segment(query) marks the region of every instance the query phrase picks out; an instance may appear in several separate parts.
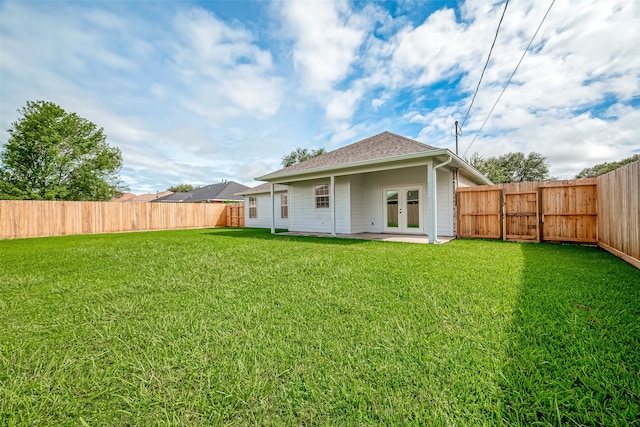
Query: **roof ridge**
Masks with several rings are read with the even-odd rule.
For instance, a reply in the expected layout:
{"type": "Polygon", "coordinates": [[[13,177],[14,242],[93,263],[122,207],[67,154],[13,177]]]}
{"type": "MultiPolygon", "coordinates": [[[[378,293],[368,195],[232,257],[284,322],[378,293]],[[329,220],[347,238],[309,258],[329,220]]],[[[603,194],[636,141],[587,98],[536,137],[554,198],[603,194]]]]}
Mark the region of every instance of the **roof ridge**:
{"type": "MultiPolygon", "coordinates": [[[[404,136],[393,133],[389,131],[384,131],[380,133],[346,145],[333,150],[311,158],[299,163],[272,172],[272,174],[283,172],[284,170],[293,171],[312,168],[316,165],[322,164],[326,159],[334,159],[341,156],[342,153],[352,154],[358,151],[358,148],[364,145],[370,144],[374,141],[384,139],[385,136],[403,140],[422,149],[415,151],[437,150],[438,148],[428,145],[404,136]]],[[[389,154],[385,155],[381,155],[388,158],[389,154]]],[[[380,141],[381,144],[386,141],[380,141]]],[[[350,161],[346,161],[346,163],[350,163],[350,161]]]]}
{"type": "Polygon", "coordinates": [[[385,131],[378,135],[386,134],[384,133],[391,135],[395,137],[401,138],[408,141],[421,145],[430,149],[437,150],[438,148],[421,142],[411,138],[398,134],[389,131],[385,131]]]}

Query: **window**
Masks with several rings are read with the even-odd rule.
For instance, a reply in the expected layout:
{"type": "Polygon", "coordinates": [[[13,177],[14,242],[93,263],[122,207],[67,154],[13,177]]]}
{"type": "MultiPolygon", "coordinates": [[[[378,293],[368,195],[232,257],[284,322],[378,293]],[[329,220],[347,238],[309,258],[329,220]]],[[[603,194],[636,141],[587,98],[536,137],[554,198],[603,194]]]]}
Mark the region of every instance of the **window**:
{"type": "Polygon", "coordinates": [[[330,208],[329,199],[329,184],[321,184],[315,186],[315,204],[316,208],[330,208]]]}
{"type": "Polygon", "coordinates": [[[249,218],[257,218],[257,197],[253,196],[249,196],[249,218]]]}
{"type": "Polygon", "coordinates": [[[281,198],[280,202],[281,208],[281,218],[288,218],[288,194],[284,193],[282,193],[280,198],[281,198]]]}

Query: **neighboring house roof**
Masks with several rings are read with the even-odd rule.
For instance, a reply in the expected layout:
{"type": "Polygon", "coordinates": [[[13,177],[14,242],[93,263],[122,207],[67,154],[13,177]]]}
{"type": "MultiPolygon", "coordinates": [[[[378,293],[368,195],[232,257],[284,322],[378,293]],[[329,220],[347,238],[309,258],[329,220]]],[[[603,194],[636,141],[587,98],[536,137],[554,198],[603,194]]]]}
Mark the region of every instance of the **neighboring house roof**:
{"type": "Polygon", "coordinates": [[[111,200],[114,202],[133,202],[131,203],[139,202],[141,203],[154,201],[159,198],[173,194],[169,191],[165,191],[163,192],[142,194],[137,196],[131,193],[126,193],[121,197],[117,199],[111,200]]]}
{"type": "Polygon", "coordinates": [[[175,192],[173,193],[159,198],[153,201],[158,202],[181,202],[183,201],[190,196],[190,192],[175,192]]]}
{"type": "Polygon", "coordinates": [[[119,197],[111,199],[111,202],[121,202],[128,201],[133,198],[137,196],[136,195],[132,193],[124,193],[119,197]]]}
{"type": "Polygon", "coordinates": [[[189,192],[175,193],[167,197],[155,201],[161,202],[185,202],[189,203],[215,201],[241,201],[244,199],[240,196],[236,195],[236,193],[249,189],[249,187],[233,181],[227,181],[220,183],[207,185],[189,192]]]}
{"type": "Polygon", "coordinates": [[[307,178],[315,174],[334,173],[338,172],[347,173],[351,170],[368,166],[375,165],[382,169],[386,163],[401,162],[428,157],[436,158],[440,163],[452,158],[451,167],[463,168],[471,177],[474,181],[484,184],[491,184],[489,180],[463,160],[448,150],[434,147],[419,142],[393,133],[386,131],[382,133],[365,139],[294,165],[256,178],[261,181],[273,181],[285,183],[307,178]]]}
{"type": "Polygon", "coordinates": [[[197,189],[191,192],[192,196],[188,201],[197,201],[220,200],[242,200],[242,197],[236,196],[236,193],[249,189],[249,187],[233,181],[226,181],[222,183],[208,185],[197,189]]]}
{"type": "MultiPolygon", "coordinates": [[[[239,196],[257,194],[270,193],[271,185],[270,183],[265,183],[241,192],[235,194],[239,196]]],[[[274,192],[283,192],[288,190],[288,185],[276,184],[275,183],[274,192]]]]}

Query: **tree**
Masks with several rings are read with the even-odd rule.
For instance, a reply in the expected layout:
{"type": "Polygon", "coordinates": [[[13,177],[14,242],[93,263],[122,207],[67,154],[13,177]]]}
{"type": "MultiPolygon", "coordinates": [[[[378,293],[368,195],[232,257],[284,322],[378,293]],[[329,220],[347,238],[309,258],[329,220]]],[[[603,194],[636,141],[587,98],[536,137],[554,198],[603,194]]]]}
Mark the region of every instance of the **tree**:
{"type": "Polygon", "coordinates": [[[311,149],[311,150],[304,148],[297,148],[287,155],[282,157],[282,163],[283,167],[288,167],[293,165],[307,160],[325,153],[325,148],[320,148],[315,150],[311,149]]]}
{"type": "Polygon", "coordinates": [[[610,172],[623,166],[630,163],[640,160],[640,153],[635,155],[617,162],[607,162],[595,165],[589,168],[584,169],[576,175],[577,179],[589,177],[593,177],[601,175],[610,172]]]}
{"type": "Polygon", "coordinates": [[[17,111],[22,116],[8,129],[9,139],[0,155],[0,198],[13,198],[26,199],[100,201],[110,200],[114,195],[126,190],[117,175],[122,165],[121,150],[107,145],[105,133],[93,123],[72,113],[68,113],[52,102],[38,101],[28,101],[25,107],[17,111]]]}
{"type": "Polygon", "coordinates": [[[168,188],[167,191],[176,192],[188,192],[192,191],[196,189],[196,187],[190,184],[179,184],[168,188]]]}
{"type": "Polygon", "coordinates": [[[541,181],[550,179],[549,174],[548,163],[545,157],[540,154],[532,151],[528,156],[521,152],[505,154],[497,157],[491,157],[485,160],[475,152],[468,161],[475,168],[496,184],[501,183],[536,181],[541,181]]]}

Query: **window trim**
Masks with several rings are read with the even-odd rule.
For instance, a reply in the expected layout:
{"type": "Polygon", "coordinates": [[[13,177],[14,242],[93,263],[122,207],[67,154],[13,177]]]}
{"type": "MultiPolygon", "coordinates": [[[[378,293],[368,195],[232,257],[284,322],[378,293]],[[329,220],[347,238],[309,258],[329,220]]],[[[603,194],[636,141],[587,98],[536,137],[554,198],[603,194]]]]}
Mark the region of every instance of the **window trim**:
{"type": "Polygon", "coordinates": [[[280,198],[280,215],[282,219],[288,219],[288,206],[289,208],[288,201],[288,194],[286,193],[281,193],[280,198]]]}
{"type": "Polygon", "coordinates": [[[318,184],[314,186],[314,191],[315,209],[326,209],[330,208],[331,204],[330,197],[330,185],[327,183],[321,183],[323,184],[318,184]]]}
{"type": "Polygon", "coordinates": [[[248,205],[249,211],[249,219],[253,219],[257,218],[257,197],[255,196],[249,196],[249,201],[248,205]]]}

